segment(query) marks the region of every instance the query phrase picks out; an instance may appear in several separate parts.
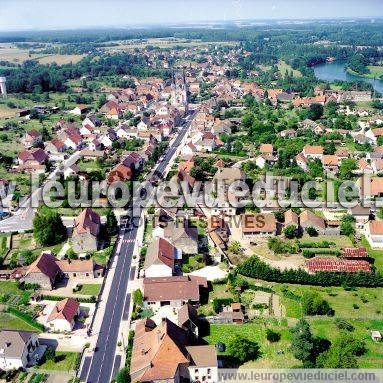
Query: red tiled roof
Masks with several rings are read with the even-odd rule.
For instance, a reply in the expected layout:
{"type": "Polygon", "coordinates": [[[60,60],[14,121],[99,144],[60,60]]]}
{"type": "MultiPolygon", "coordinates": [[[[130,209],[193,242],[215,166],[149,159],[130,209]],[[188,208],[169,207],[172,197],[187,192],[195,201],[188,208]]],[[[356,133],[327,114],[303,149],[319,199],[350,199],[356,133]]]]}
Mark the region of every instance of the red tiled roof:
{"type": "Polygon", "coordinates": [[[56,277],[56,276],[60,271],[60,270],[56,263],[56,259],[53,255],[45,253],[42,253],[39,258],[29,266],[26,272],[26,276],[32,273],[41,273],[47,276],[53,281],[56,277]]]}
{"type": "Polygon", "coordinates": [[[96,213],[90,208],[85,208],[76,219],[73,232],[73,235],[84,234],[82,233],[90,232],[93,236],[97,236],[99,233],[101,223],[100,216],[96,213]]]}
{"type": "Polygon", "coordinates": [[[77,314],[80,305],[78,301],[72,298],[67,298],[63,300],[58,302],[57,302],[55,306],[47,319],[48,323],[49,322],[53,320],[60,319],[68,320],[66,321],[71,322],[77,314]]]}

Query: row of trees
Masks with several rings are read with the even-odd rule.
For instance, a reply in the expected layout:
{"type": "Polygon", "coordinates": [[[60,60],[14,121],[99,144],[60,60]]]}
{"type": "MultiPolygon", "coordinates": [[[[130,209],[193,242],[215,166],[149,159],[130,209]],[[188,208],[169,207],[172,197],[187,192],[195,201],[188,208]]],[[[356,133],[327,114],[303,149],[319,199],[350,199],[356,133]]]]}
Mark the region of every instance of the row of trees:
{"type": "Polygon", "coordinates": [[[354,286],[377,287],[383,286],[383,277],[380,273],[376,272],[339,273],[322,271],[311,275],[301,268],[297,270],[293,269],[281,270],[273,267],[263,262],[256,256],[252,256],[237,267],[238,273],[252,278],[282,283],[287,283],[307,285],[330,286],[354,286]]]}

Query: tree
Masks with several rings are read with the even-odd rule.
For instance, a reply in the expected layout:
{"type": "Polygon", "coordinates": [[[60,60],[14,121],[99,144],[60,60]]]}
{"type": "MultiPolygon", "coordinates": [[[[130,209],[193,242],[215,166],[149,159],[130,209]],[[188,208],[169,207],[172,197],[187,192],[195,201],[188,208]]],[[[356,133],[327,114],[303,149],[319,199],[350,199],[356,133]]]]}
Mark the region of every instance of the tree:
{"type": "Polygon", "coordinates": [[[346,216],[342,218],[342,219],[340,227],[340,232],[341,234],[346,236],[350,236],[355,234],[355,230],[354,225],[355,220],[353,216],[346,216]]]}
{"type": "Polygon", "coordinates": [[[116,377],[116,383],[129,383],[131,382],[129,368],[127,367],[123,367],[118,373],[116,377]]]}
{"type": "Polygon", "coordinates": [[[115,235],[117,232],[117,220],[115,215],[112,209],[108,209],[106,216],[106,229],[109,236],[115,235]]]}
{"type": "Polygon", "coordinates": [[[43,246],[51,246],[60,243],[65,240],[67,234],[66,229],[62,222],[61,218],[58,212],[45,206],[39,207],[33,220],[33,231],[34,237],[39,244],[43,246]]]}
{"type": "Polygon", "coordinates": [[[228,346],[228,350],[231,356],[237,360],[238,362],[242,364],[250,360],[254,360],[258,358],[260,354],[260,349],[259,345],[255,342],[251,341],[250,340],[239,335],[236,335],[233,340],[231,340],[228,346]]]}
{"type": "Polygon", "coordinates": [[[341,332],[340,335],[334,342],[329,349],[318,357],[317,363],[317,367],[322,368],[358,368],[356,357],[364,354],[366,350],[364,342],[356,339],[350,334],[345,332],[341,332]]]}
{"type": "Polygon", "coordinates": [[[345,180],[350,180],[353,176],[353,171],[357,169],[357,163],[355,159],[351,158],[347,159],[343,159],[339,168],[339,178],[345,180]]]}
{"type": "Polygon", "coordinates": [[[301,302],[303,311],[305,315],[332,315],[333,311],[327,301],[321,298],[318,293],[312,292],[305,292],[302,297],[301,302]]]}
{"type": "Polygon", "coordinates": [[[289,225],[284,228],[283,232],[286,238],[291,239],[292,239],[296,236],[297,232],[297,227],[294,225],[289,225]]]}
{"type": "Polygon", "coordinates": [[[135,305],[137,305],[141,306],[143,302],[143,295],[141,290],[139,289],[135,289],[133,293],[133,301],[135,305]]]}
{"type": "Polygon", "coordinates": [[[304,363],[312,362],[314,358],[314,352],[315,348],[314,339],[311,332],[308,322],[301,318],[296,325],[291,331],[292,333],[291,350],[295,358],[302,361],[304,363]]]}
{"type": "Polygon", "coordinates": [[[323,114],[323,106],[320,104],[314,103],[316,104],[311,104],[309,109],[308,112],[308,118],[315,121],[321,118],[323,114]]]}

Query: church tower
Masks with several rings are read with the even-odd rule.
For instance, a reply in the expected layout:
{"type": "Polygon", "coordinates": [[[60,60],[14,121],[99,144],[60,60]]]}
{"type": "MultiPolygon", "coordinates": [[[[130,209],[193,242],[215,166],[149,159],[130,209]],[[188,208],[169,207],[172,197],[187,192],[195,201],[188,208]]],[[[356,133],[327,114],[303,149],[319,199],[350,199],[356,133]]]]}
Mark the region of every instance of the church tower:
{"type": "Polygon", "coordinates": [[[178,72],[175,73],[173,69],[172,77],[171,96],[171,103],[176,107],[182,110],[187,114],[189,110],[188,99],[188,86],[186,80],[185,72],[183,69],[182,73],[178,72]]]}

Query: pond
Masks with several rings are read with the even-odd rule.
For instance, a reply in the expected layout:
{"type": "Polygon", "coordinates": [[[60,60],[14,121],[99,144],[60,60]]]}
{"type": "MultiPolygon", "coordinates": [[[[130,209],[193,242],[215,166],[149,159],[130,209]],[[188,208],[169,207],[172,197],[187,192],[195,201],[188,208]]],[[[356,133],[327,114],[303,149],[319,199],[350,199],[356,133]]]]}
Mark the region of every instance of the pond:
{"type": "Polygon", "coordinates": [[[343,61],[335,61],[317,65],[314,68],[315,76],[320,80],[328,82],[332,82],[336,80],[341,80],[349,82],[357,81],[361,81],[369,83],[373,85],[374,89],[380,93],[383,93],[383,80],[376,80],[348,73],[346,69],[346,63],[343,61]]]}

